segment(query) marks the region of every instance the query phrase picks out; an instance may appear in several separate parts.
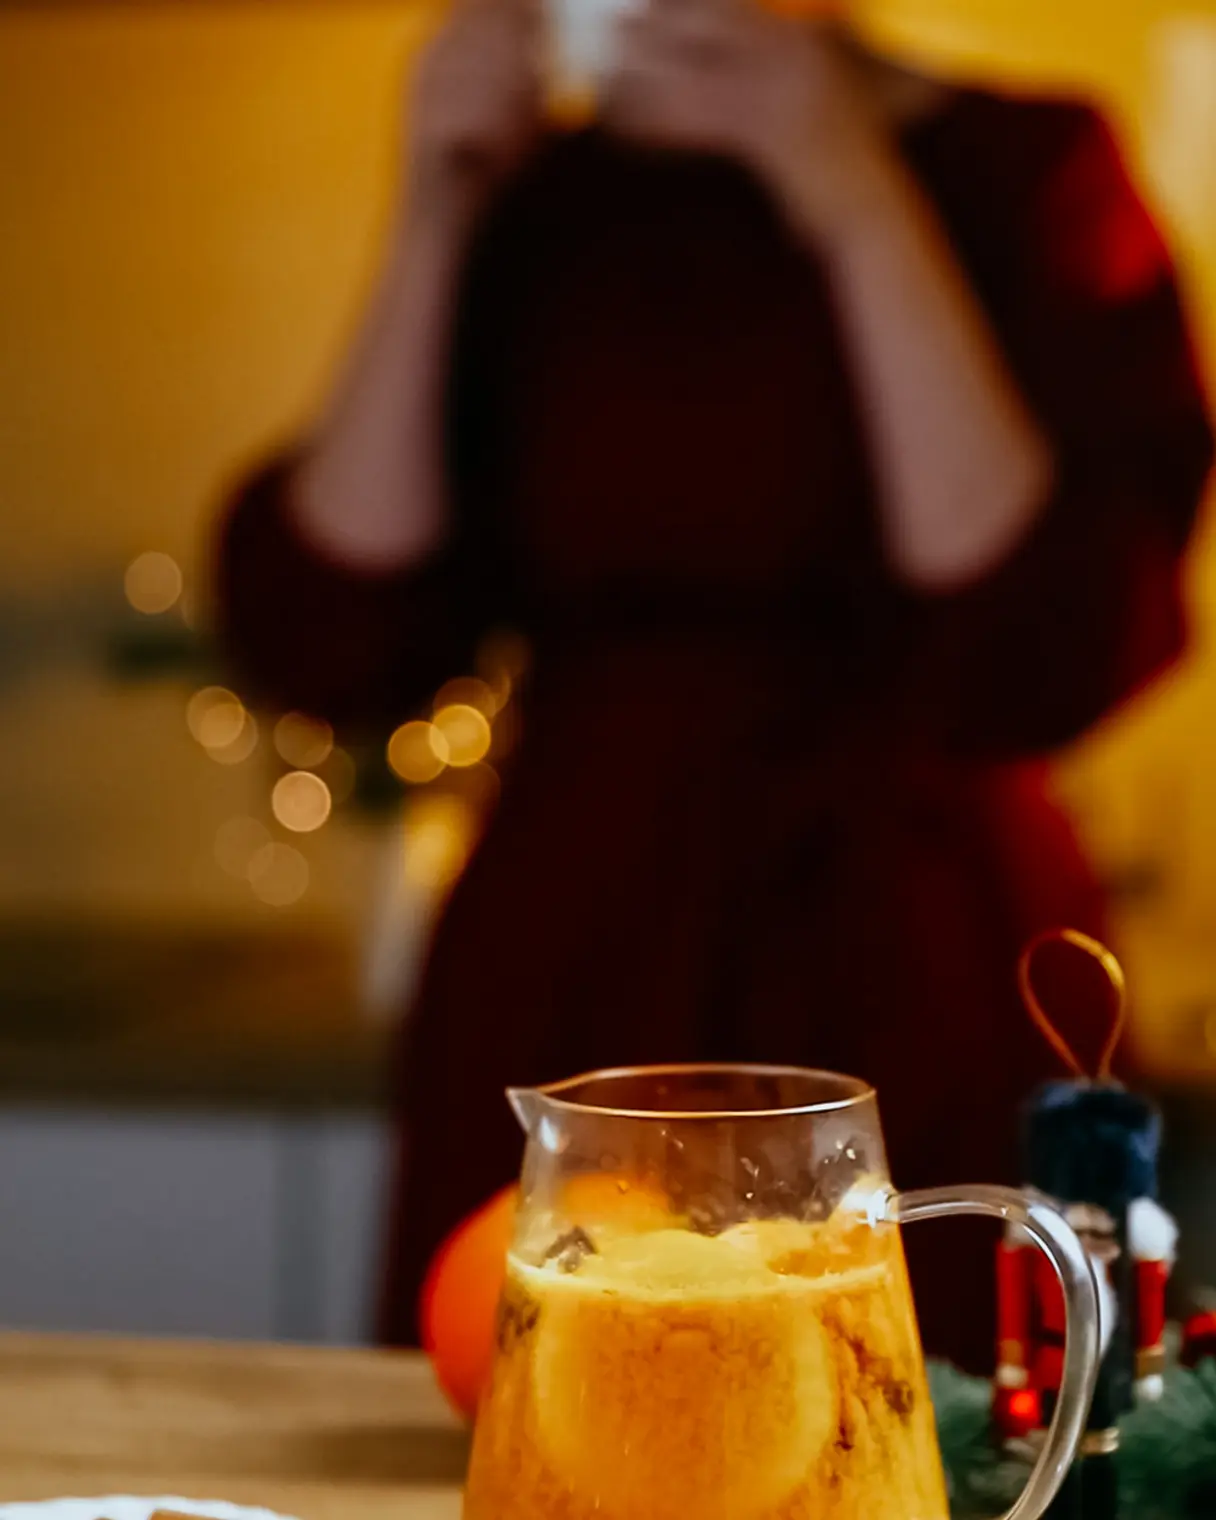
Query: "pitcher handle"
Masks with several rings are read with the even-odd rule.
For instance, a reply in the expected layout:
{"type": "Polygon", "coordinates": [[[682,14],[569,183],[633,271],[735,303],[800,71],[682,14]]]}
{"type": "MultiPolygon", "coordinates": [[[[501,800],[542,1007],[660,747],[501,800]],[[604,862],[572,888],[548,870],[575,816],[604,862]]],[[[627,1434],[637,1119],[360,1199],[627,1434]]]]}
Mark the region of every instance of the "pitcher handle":
{"type": "Polygon", "coordinates": [[[1030,1192],[995,1186],[932,1189],[887,1195],[883,1218],[905,1223],[967,1215],[985,1216],[1018,1226],[1048,1258],[1063,1289],[1066,1308],[1066,1334],[1063,1370],[1058,1398],[1045,1443],[1025,1490],[1003,1520],[1040,1520],[1059,1491],[1080,1445],[1094,1390],[1099,1360],[1098,1302],[1091,1263],[1078,1237],[1055,1208],[1030,1192]]]}

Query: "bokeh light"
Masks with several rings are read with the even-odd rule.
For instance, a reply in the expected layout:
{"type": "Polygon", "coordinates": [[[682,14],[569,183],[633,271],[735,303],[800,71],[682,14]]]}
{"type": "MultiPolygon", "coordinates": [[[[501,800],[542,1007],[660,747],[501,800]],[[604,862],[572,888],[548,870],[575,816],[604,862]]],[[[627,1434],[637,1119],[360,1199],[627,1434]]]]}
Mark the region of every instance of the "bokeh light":
{"type": "Polygon", "coordinates": [[[299,770],[315,769],[327,760],[334,748],[333,729],[325,722],[297,712],[291,712],[279,719],[274,731],[274,747],[285,762],[299,770]]]}
{"type": "Polygon", "coordinates": [[[225,746],[207,748],[209,757],[218,763],[231,766],[240,764],[249,759],[257,747],[259,736],[257,725],[251,714],[246,713],[245,722],[239,735],[233,742],[225,746]]]}
{"type": "Polygon", "coordinates": [[[269,830],[257,819],[247,816],[238,816],[225,821],[217,831],[214,847],[215,858],[221,869],[230,875],[242,880],[248,879],[250,863],[257,852],[272,842],[269,830]]]}
{"type": "Polygon", "coordinates": [[[462,703],[456,703],[439,708],[434,715],[433,726],[446,744],[448,765],[459,768],[473,766],[484,760],[489,753],[492,737],[491,726],[484,714],[476,708],[462,703]]]}
{"type": "Polygon", "coordinates": [[[443,686],[434,699],[433,709],[436,713],[450,706],[467,706],[476,710],[489,720],[493,719],[503,704],[503,700],[486,681],[475,677],[461,677],[450,681],[443,686]]]}
{"type": "Polygon", "coordinates": [[[478,822],[477,811],[466,800],[454,795],[426,796],[409,810],[405,828],[405,872],[407,879],[434,895],[446,891],[461,874],[477,834],[478,822]]]}
{"type": "Polygon", "coordinates": [[[310,878],[308,863],[300,852],[288,845],[271,842],[255,852],[249,863],[247,876],[255,895],[268,906],[287,907],[299,901],[307,891],[310,878]]]}
{"type": "Polygon", "coordinates": [[[405,723],[395,731],[388,743],[387,756],[390,767],[401,780],[411,784],[423,784],[435,779],[444,769],[450,758],[450,747],[446,737],[435,725],[420,720],[405,723]]]}
{"type": "Polygon", "coordinates": [[[238,697],[224,688],[210,686],[194,694],[187,706],[187,724],[192,735],[214,760],[226,764],[239,764],[253,753],[258,741],[257,724],[238,697]]]}
{"type": "Polygon", "coordinates": [[[449,770],[442,783],[443,790],[469,803],[481,814],[495,807],[501,791],[501,780],[493,766],[484,762],[469,767],[449,770]]]}
{"type": "Polygon", "coordinates": [[[181,598],[184,583],[181,568],[170,555],[157,551],[151,551],[140,555],[130,563],[125,573],[124,587],[127,600],[134,609],[144,614],[155,615],[169,611],[181,598]]]}
{"type": "Polygon", "coordinates": [[[192,735],[203,748],[223,747],[238,738],[245,724],[246,714],[243,703],[231,692],[219,687],[209,687],[196,692],[187,705],[187,724],[192,735]]]}
{"type": "Polygon", "coordinates": [[[321,778],[309,771],[292,771],[278,780],[272,792],[272,808],[275,816],[282,826],[297,833],[313,832],[324,825],[332,811],[332,799],[329,789],[321,778]]]}
{"type": "Polygon", "coordinates": [[[528,642],[522,635],[510,630],[501,630],[488,636],[479,648],[476,662],[478,673],[489,687],[498,708],[502,708],[510,698],[515,688],[529,667],[532,654],[528,642]]]}

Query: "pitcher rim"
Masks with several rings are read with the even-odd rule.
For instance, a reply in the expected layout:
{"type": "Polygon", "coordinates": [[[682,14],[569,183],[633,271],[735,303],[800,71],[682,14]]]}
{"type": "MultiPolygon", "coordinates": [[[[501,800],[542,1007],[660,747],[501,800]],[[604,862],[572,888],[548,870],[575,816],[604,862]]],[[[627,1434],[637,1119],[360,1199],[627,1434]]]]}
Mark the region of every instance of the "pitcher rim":
{"type": "Polygon", "coordinates": [[[589,1070],[549,1084],[510,1087],[508,1097],[532,1095],[563,1111],[596,1117],[688,1122],[695,1121],[731,1121],[786,1118],[842,1112],[877,1099],[876,1089],[863,1079],[830,1070],[777,1063],[696,1062],[628,1065],[589,1070]],[[840,1088],[842,1096],[771,1108],[673,1109],[624,1108],[573,1100],[562,1095],[594,1081],[639,1077],[688,1076],[729,1073],[742,1076],[817,1079],[840,1088]]]}

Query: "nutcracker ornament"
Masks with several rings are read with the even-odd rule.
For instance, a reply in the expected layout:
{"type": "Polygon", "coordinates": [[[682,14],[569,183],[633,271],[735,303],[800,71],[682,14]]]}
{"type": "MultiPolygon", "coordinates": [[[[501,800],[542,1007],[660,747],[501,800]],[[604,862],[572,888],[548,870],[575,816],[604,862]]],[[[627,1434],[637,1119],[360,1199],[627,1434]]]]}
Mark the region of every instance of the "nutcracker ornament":
{"type": "MultiPolygon", "coordinates": [[[[1110,1067],[1126,1020],[1125,985],[1120,965],[1106,948],[1076,931],[1062,930],[1040,936],[1025,950],[1020,969],[1021,992],[1028,1012],[1072,1074],[1070,1079],[1049,1082],[1030,1098],[1023,1115],[1023,1160],[1026,1183],[1054,1200],[1089,1251],[1098,1289],[1102,1361],[1087,1429],[1079,1457],[1049,1513],[1050,1520],[1115,1520],[1118,1510],[1116,1463],[1120,1420],[1142,1400],[1158,1400],[1164,1387],[1165,1287],[1174,1262],[1177,1232],[1173,1221],[1156,1200],[1161,1121],[1154,1106],[1113,1079],[1110,1067]],[[1101,971],[1111,1028],[1092,1077],[1049,1015],[1036,989],[1035,966],[1048,947],[1051,957],[1083,955],[1101,971]]],[[[1012,1231],[999,1246],[997,1271],[999,1348],[994,1411],[998,1435],[1008,1443],[1036,1443],[1050,1419],[1059,1387],[1063,1357],[1064,1304],[1058,1285],[1035,1261],[1036,1253],[1012,1231]]]]}

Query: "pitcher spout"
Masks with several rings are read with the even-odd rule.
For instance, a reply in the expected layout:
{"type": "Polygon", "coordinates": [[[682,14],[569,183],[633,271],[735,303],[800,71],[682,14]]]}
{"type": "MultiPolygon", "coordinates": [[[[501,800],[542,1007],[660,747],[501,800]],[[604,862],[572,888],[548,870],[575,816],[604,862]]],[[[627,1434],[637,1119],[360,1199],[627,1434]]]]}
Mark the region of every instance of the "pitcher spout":
{"type": "Polygon", "coordinates": [[[530,1139],[535,1135],[538,1123],[544,1108],[544,1093],[538,1088],[509,1088],[506,1095],[511,1108],[526,1136],[530,1139]]]}

